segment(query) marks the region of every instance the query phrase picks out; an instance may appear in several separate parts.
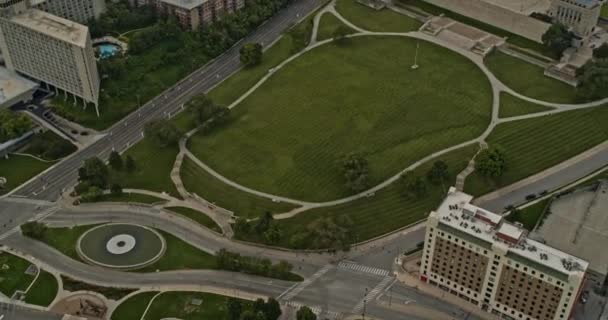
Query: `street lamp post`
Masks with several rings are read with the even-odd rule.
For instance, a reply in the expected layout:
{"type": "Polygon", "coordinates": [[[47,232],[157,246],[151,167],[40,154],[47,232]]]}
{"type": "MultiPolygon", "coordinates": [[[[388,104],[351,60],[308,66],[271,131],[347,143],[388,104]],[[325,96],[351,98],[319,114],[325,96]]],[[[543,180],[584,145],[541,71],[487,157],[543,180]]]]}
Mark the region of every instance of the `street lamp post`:
{"type": "Polygon", "coordinates": [[[414,63],[411,67],[411,69],[415,70],[419,68],[419,65],[417,64],[417,60],[419,48],[419,42],[418,40],[416,47],[414,63]]]}

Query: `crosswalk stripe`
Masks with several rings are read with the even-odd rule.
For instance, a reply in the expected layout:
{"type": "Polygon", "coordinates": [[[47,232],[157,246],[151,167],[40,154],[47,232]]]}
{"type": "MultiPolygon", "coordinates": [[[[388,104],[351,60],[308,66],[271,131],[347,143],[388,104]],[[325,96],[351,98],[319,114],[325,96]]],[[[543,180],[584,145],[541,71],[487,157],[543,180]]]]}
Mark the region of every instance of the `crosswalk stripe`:
{"type": "Polygon", "coordinates": [[[368,293],[365,297],[358,302],[352,310],[351,313],[354,314],[358,314],[363,310],[365,302],[370,302],[383,290],[388,286],[389,282],[394,279],[391,277],[387,276],[379,283],[369,292],[368,293]]]}
{"type": "MultiPolygon", "coordinates": [[[[342,313],[328,310],[324,311],[323,310],[320,306],[308,306],[311,310],[314,313],[319,317],[323,316],[323,319],[327,319],[334,320],[341,319],[342,315],[342,313]]],[[[285,305],[290,306],[296,309],[302,308],[303,304],[297,302],[289,301],[285,303],[285,305]]]]}
{"type": "Polygon", "coordinates": [[[350,262],[339,262],[338,267],[342,269],[347,269],[360,272],[367,273],[380,276],[388,276],[390,273],[390,271],[384,269],[373,267],[358,264],[350,262]]]}
{"type": "Polygon", "coordinates": [[[288,289],[280,295],[278,299],[282,300],[287,301],[291,300],[293,298],[317,279],[334,267],[330,264],[323,267],[310,277],[301,282],[297,285],[288,289]]]}

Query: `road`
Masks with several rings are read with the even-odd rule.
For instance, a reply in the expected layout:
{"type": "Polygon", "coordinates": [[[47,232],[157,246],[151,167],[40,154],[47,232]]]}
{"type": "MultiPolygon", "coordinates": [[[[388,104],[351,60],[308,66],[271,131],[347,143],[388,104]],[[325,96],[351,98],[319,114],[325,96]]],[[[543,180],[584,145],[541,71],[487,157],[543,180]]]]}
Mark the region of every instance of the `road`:
{"type": "MultiPolygon", "coordinates": [[[[112,150],[124,151],[141,139],[144,126],[149,121],[174,114],[180,111],[182,104],[187,102],[193,96],[202,92],[206,92],[241,68],[239,57],[239,45],[232,48],[205,66],[197,70],[108,129],[106,136],[47,170],[42,174],[13,191],[13,195],[51,201],[55,201],[67,190],[77,182],[77,170],[82,164],[85,159],[96,156],[106,159],[112,150]]],[[[300,0],[278,13],[240,43],[255,42],[267,46],[276,41],[287,28],[298,21],[325,2],[321,0],[300,0]]]]}

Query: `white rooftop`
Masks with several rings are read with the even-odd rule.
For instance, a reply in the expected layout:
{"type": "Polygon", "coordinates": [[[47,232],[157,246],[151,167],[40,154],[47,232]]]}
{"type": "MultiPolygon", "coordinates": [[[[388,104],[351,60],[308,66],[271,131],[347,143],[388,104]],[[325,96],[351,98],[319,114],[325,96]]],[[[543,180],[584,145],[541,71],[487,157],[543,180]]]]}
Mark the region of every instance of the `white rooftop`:
{"type": "Polygon", "coordinates": [[[10,101],[36,89],[38,86],[38,84],[23,77],[3,67],[0,67],[0,106],[3,106],[5,103],[10,101]]]}
{"type": "Polygon", "coordinates": [[[88,37],[88,27],[36,9],[29,9],[18,15],[13,16],[10,20],[14,23],[47,35],[65,42],[84,48],[88,37]]]}
{"type": "Polygon", "coordinates": [[[502,216],[477,207],[471,204],[472,196],[459,191],[452,187],[444,200],[437,210],[431,214],[437,218],[440,224],[443,224],[474,237],[493,246],[499,246],[503,248],[509,253],[522,257],[564,274],[569,275],[577,274],[582,275],[588,266],[588,262],[566,253],[558,250],[536,241],[527,238],[527,231],[505,220],[502,216]]]}
{"type": "Polygon", "coordinates": [[[202,5],[209,0],[161,0],[162,2],[178,7],[189,10],[193,9],[202,5]]]}

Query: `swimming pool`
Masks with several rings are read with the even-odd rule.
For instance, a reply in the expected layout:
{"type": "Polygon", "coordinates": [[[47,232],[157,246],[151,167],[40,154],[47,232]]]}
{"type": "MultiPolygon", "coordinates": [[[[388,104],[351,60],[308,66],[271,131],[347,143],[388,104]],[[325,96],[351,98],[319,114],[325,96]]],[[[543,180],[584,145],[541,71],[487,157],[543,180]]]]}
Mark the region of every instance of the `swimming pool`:
{"type": "Polygon", "coordinates": [[[121,49],[120,46],[110,43],[102,43],[96,46],[98,51],[99,57],[102,59],[108,58],[113,56],[120,52],[121,49]]]}

